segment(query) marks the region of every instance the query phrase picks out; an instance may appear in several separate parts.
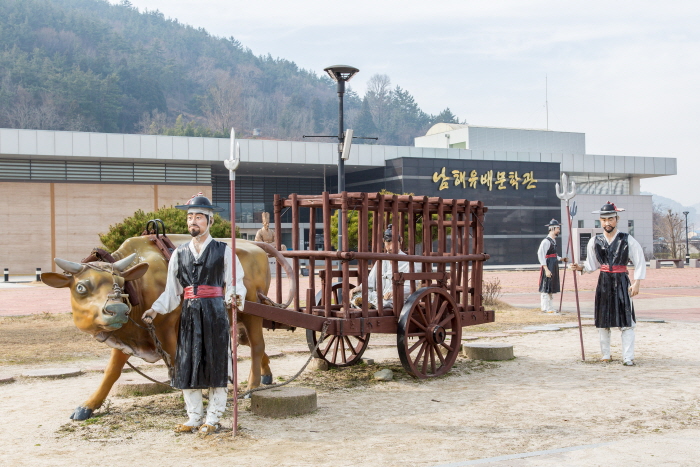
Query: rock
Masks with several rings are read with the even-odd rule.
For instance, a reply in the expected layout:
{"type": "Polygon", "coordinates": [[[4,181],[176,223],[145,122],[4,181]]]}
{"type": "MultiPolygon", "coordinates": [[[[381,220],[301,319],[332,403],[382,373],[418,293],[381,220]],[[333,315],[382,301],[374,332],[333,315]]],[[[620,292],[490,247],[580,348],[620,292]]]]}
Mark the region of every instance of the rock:
{"type": "Polygon", "coordinates": [[[463,355],[474,360],[487,360],[494,361],[509,360],[514,358],[513,350],[513,346],[505,343],[476,343],[472,344],[463,344],[463,355]]]}
{"type": "Polygon", "coordinates": [[[311,413],[317,409],[317,395],[315,390],[307,388],[292,387],[286,386],[252,393],[251,398],[251,409],[256,415],[275,418],[294,416],[311,413]]]}
{"type": "Polygon", "coordinates": [[[329,368],[328,362],[326,360],[319,358],[314,358],[310,364],[309,368],[313,370],[323,371],[327,371],[329,368]]]}
{"type": "MultiPolygon", "coordinates": [[[[106,365],[91,365],[81,369],[85,372],[95,372],[104,373],[105,369],[106,369],[106,365]]],[[[122,370],[121,372],[122,374],[126,373],[135,372],[132,368],[127,365],[125,365],[122,370]]]]}
{"type": "Polygon", "coordinates": [[[466,341],[470,341],[477,340],[481,337],[473,335],[464,335],[463,333],[461,340],[466,341]]]}
{"type": "Polygon", "coordinates": [[[13,376],[0,374],[0,384],[7,384],[11,383],[15,381],[15,379],[13,376]]]}
{"type": "Polygon", "coordinates": [[[504,333],[498,332],[478,332],[480,333],[476,333],[470,334],[473,336],[479,338],[503,338],[508,337],[508,335],[504,333]]]}
{"type": "Polygon", "coordinates": [[[381,381],[389,381],[393,380],[393,374],[392,370],[388,369],[383,369],[374,373],[373,378],[374,380],[381,381]]]}
{"type": "MultiPolygon", "coordinates": [[[[562,328],[578,328],[578,322],[576,321],[574,322],[559,324],[555,325],[562,328]]],[[[582,326],[594,326],[595,324],[596,323],[592,320],[582,320],[581,323],[582,326]]]]}
{"type": "Polygon", "coordinates": [[[374,362],[374,359],[370,358],[363,358],[361,359],[362,363],[363,363],[367,365],[372,365],[376,362],[374,362]]]}
{"type": "Polygon", "coordinates": [[[135,375],[130,375],[126,378],[120,378],[113,391],[113,394],[123,397],[131,397],[146,396],[156,394],[167,393],[173,390],[170,386],[161,384],[155,383],[143,377],[135,375]]]}
{"type": "Polygon", "coordinates": [[[558,326],[548,325],[544,325],[542,326],[528,326],[523,328],[524,330],[533,331],[559,331],[562,329],[558,326]]]}
{"type": "Polygon", "coordinates": [[[23,373],[22,376],[28,378],[61,378],[77,376],[83,373],[79,368],[50,368],[48,369],[44,369],[28,370],[23,373]]]}
{"type": "Polygon", "coordinates": [[[661,319],[647,318],[641,318],[637,319],[637,322],[660,323],[665,323],[665,320],[661,319]]]}
{"type": "Polygon", "coordinates": [[[535,333],[538,331],[530,330],[520,329],[517,329],[513,330],[507,330],[503,331],[504,333],[513,334],[524,334],[535,333]]]}
{"type": "Polygon", "coordinates": [[[284,353],[304,353],[308,354],[310,351],[308,347],[296,347],[292,348],[282,349],[283,354],[284,353]]]}

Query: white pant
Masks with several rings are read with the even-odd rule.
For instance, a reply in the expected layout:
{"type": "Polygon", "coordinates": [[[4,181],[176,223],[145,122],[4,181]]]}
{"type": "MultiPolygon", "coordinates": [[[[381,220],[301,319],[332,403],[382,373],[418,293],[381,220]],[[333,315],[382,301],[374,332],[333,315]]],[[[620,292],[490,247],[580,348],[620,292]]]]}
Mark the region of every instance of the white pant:
{"type": "MultiPolygon", "coordinates": [[[[621,332],[622,344],[622,350],[623,362],[634,361],[634,350],[635,330],[636,324],[634,321],[632,327],[623,327],[619,328],[621,332]]],[[[605,359],[610,359],[610,348],[611,328],[599,328],[600,343],[602,358],[605,359]]]]}
{"type": "Polygon", "coordinates": [[[554,303],[553,298],[553,294],[541,293],[541,311],[546,312],[554,312],[558,311],[554,303]]]}
{"type": "MultiPolygon", "coordinates": [[[[185,424],[189,426],[198,426],[202,424],[203,414],[203,410],[202,389],[183,389],[183,395],[187,412],[189,419],[185,424]]],[[[226,408],[228,387],[219,387],[217,388],[209,388],[209,401],[205,423],[211,425],[218,423],[226,408]]]]}

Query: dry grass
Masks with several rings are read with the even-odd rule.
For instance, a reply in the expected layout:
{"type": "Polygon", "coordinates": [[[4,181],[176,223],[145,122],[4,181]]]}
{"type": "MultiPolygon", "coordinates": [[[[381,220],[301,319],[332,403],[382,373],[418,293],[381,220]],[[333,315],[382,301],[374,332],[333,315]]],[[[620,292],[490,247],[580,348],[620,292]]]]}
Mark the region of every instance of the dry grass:
{"type": "MultiPolygon", "coordinates": [[[[45,314],[0,318],[0,365],[19,365],[68,362],[84,359],[103,358],[109,357],[110,350],[106,345],[99,343],[87,334],[80,331],[74,326],[70,314],[45,314]]],[[[552,324],[575,321],[576,317],[572,314],[559,315],[543,314],[537,309],[515,308],[497,299],[491,309],[496,309],[496,322],[484,325],[464,327],[463,333],[476,332],[499,331],[510,329],[515,329],[530,325],[552,324]]],[[[300,328],[293,332],[285,330],[265,331],[266,344],[271,348],[277,349],[306,347],[305,329],[300,328]]]]}
{"type": "Polygon", "coordinates": [[[56,433],[60,436],[76,436],[80,438],[93,441],[107,438],[111,439],[116,434],[130,440],[131,434],[137,431],[152,430],[158,431],[172,429],[176,423],[182,423],[184,402],[181,392],[174,394],[163,394],[129,399],[124,404],[114,405],[108,400],[104,403],[102,408],[89,419],[81,422],[68,422],[60,427],[56,433]]]}
{"type": "MultiPolygon", "coordinates": [[[[63,438],[78,438],[90,441],[105,441],[119,439],[131,439],[134,433],[146,431],[169,431],[184,419],[184,403],[181,393],[173,393],[120,399],[116,405],[107,400],[104,404],[90,419],[79,422],[67,422],[56,431],[57,436],[63,438]]],[[[429,384],[434,379],[420,380],[416,379],[407,374],[398,360],[390,360],[378,365],[367,365],[363,364],[326,371],[307,371],[291,385],[294,386],[312,387],[321,392],[367,387],[385,383],[373,380],[373,374],[381,369],[391,369],[394,374],[394,380],[404,384],[429,384]]],[[[498,368],[498,364],[493,362],[473,361],[460,356],[450,372],[441,378],[446,378],[498,368]]],[[[240,400],[239,404],[240,410],[250,410],[250,400],[240,400]]],[[[230,418],[230,411],[232,403],[230,391],[226,411],[223,418],[230,418]]],[[[220,435],[230,432],[230,428],[221,429],[220,435]]],[[[217,437],[210,437],[210,441],[217,441],[217,437]]],[[[205,410],[207,393],[205,389],[205,410]]]]}
{"type": "Polygon", "coordinates": [[[578,318],[573,314],[565,314],[559,315],[542,313],[540,309],[534,308],[517,308],[498,300],[493,307],[495,310],[495,322],[481,325],[465,327],[462,333],[477,332],[485,332],[500,331],[512,329],[518,329],[525,326],[562,323],[575,321],[578,318]]]}
{"type": "Polygon", "coordinates": [[[44,314],[15,317],[6,317],[0,318],[0,365],[15,365],[38,364],[52,362],[68,362],[80,359],[108,357],[110,352],[108,347],[95,341],[91,336],[78,330],[74,325],[70,314],[44,314]]]}

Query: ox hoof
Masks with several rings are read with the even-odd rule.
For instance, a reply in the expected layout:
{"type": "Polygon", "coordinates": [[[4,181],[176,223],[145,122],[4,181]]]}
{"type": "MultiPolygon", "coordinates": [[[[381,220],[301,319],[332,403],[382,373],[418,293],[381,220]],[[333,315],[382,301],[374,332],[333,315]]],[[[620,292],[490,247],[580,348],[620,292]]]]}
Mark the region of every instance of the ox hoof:
{"type": "Polygon", "coordinates": [[[79,407],[78,406],[70,417],[70,419],[74,420],[79,421],[85,420],[91,417],[93,413],[93,411],[94,410],[80,406],[79,407]]]}
{"type": "Polygon", "coordinates": [[[261,383],[265,385],[271,385],[273,382],[273,377],[270,373],[270,375],[262,375],[261,378],[261,383]]]}

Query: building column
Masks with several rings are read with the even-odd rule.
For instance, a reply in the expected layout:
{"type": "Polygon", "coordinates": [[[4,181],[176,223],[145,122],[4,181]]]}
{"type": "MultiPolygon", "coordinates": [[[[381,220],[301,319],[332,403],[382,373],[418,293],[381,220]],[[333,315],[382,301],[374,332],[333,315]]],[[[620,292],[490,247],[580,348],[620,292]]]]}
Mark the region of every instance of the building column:
{"type": "Polygon", "coordinates": [[[640,178],[638,177],[630,177],[629,182],[629,194],[632,195],[640,195],[640,178]]]}
{"type": "Polygon", "coordinates": [[[55,205],[55,184],[50,182],[50,213],[51,231],[50,235],[51,241],[51,256],[50,260],[51,268],[51,272],[56,272],[56,265],[54,259],[56,256],[56,240],[55,205]]]}

